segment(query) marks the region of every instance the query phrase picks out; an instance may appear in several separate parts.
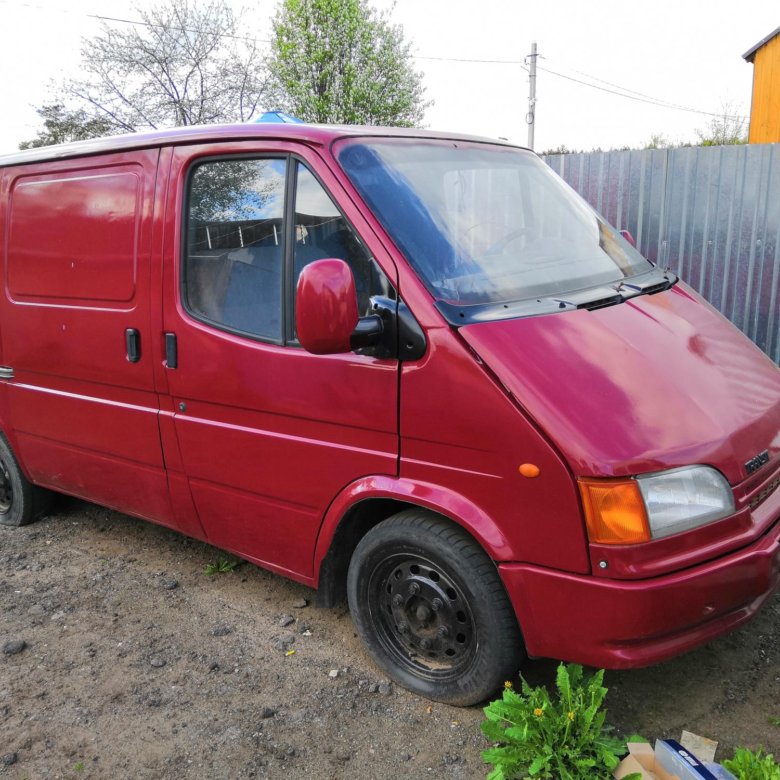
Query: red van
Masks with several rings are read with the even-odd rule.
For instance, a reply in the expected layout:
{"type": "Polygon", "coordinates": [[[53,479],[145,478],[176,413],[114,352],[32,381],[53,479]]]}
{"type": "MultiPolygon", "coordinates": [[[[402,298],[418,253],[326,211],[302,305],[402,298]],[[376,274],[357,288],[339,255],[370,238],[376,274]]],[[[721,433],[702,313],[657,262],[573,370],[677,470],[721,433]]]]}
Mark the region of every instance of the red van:
{"type": "Polygon", "coordinates": [[[620,669],[662,661],[734,628],[755,614],[780,581],[780,370],[677,276],[648,262],[529,151],[499,142],[414,131],[256,124],[170,130],[28,151],[0,158],[0,230],[3,284],[0,300],[0,523],[27,524],[45,511],[49,490],[75,495],[181,531],[317,589],[325,606],[346,595],[357,629],[377,663],[397,682],[429,698],[465,705],[487,698],[531,654],[620,669]]]}

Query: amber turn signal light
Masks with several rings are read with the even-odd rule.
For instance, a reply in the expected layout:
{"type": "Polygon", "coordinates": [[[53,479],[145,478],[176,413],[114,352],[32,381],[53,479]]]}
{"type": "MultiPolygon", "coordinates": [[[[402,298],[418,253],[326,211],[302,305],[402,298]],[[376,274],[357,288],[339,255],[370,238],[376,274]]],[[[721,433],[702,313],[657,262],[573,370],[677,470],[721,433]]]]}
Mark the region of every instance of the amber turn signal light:
{"type": "Polygon", "coordinates": [[[647,515],[643,499],[636,481],[629,479],[579,479],[579,486],[582,498],[589,538],[591,542],[606,544],[632,544],[650,541],[651,537],[647,515]]]}

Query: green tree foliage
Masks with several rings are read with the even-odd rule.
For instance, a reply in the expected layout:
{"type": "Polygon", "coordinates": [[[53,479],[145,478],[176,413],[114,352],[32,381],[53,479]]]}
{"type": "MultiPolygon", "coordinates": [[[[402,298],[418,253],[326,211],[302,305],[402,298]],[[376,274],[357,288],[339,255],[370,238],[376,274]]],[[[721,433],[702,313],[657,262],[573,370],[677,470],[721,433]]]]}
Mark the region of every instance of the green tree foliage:
{"type": "Polygon", "coordinates": [[[645,144],[644,149],[650,149],[652,150],[674,148],[680,145],[671,140],[663,133],[653,133],[645,144]]]}
{"type": "Polygon", "coordinates": [[[269,65],[281,107],[302,120],[318,123],[419,126],[429,102],[424,101],[421,73],[415,71],[411,63],[411,44],[405,41],[401,27],[390,23],[388,15],[371,8],[367,0],[282,0],[274,21],[274,34],[269,65]]]}
{"type": "Polygon", "coordinates": [[[564,144],[562,144],[557,147],[548,149],[543,151],[539,153],[542,157],[546,156],[561,155],[575,154],[582,153],[578,150],[569,148],[564,144]]]}
{"type": "Polygon", "coordinates": [[[90,116],[84,109],[69,110],[59,103],[55,103],[37,108],[37,112],[43,121],[43,129],[39,130],[36,138],[19,144],[19,149],[28,149],[103,136],[110,133],[111,129],[110,123],[106,118],[90,116]]]}
{"type": "Polygon", "coordinates": [[[747,143],[747,130],[746,119],[738,114],[731,103],[724,103],[718,116],[712,117],[707,128],[695,130],[699,146],[714,146],[743,144],[747,143]]]}

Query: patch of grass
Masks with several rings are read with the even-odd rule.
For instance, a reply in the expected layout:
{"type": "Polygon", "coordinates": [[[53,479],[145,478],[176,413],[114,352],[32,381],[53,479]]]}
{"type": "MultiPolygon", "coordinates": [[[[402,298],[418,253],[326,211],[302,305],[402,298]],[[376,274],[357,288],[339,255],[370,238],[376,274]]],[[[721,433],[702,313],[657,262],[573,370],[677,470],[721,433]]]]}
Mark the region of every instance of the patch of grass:
{"type": "Polygon", "coordinates": [[[221,557],[217,561],[207,564],[204,569],[204,573],[208,576],[212,576],[215,574],[222,574],[232,572],[238,564],[236,561],[231,561],[225,558],[221,557]]]}
{"type": "Polygon", "coordinates": [[[780,717],[770,717],[769,720],[770,723],[775,726],[780,727],[780,717]]]}
{"type": "Polygon", "coordinates": [[[780,780],[780,766],[774,759],[772,754],[762,754],[764,749],[760,748],[754,752],[745,748],[737,748],[733,758],[723,762],[723,766],[740,780],[780,780]]]}
{"type": "Polygon", "coordinates": [[[484,710],[487,719],[482,725],[482,731],[496,746],[482,752],[483,761],[495,765],[487,780],[503,780],[530,776],[539,780],[599,780],[610,777],[625,749],[625,742],[611,736],[609,727],[605,725],[605,711],[602,707],[607,690],[602,684],[604,671],[600,670],[591,677],[584,677],[582,667],[574,664],[559,664],[556,680],[557,696],[551,698],[544,686],[532,687],[523,679],[520,692],[514,690],[511,683],[506,683],[502,698],[492,702],[484,710]]]}
{"type": "Polygon", "coordinates": [[[74,770],[77,772],[81,772],[84,770],[85,766],[84,762],[77,762],[74,766],[74,770]]]}

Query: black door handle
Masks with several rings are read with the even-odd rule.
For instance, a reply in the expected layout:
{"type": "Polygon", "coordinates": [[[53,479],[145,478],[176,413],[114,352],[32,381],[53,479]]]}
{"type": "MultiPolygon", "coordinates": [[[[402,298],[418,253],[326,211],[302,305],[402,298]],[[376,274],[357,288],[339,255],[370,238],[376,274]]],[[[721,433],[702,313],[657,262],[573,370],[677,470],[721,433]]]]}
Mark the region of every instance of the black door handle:
{"type": "Polygon", "coordinates": [[[166,366],[170,369],[176,369],[178,365],[178,358],[177,339],[175,333],[165,333],[166,366]]]}
{"type": "Polygon", "coordinates": [[[125,332],[126,352],[127,360],[132,363],[135,363],[139,361],[141,356],[140,347],[140,334],[138,330],[134,328],[127,328],[125,332]]]}

